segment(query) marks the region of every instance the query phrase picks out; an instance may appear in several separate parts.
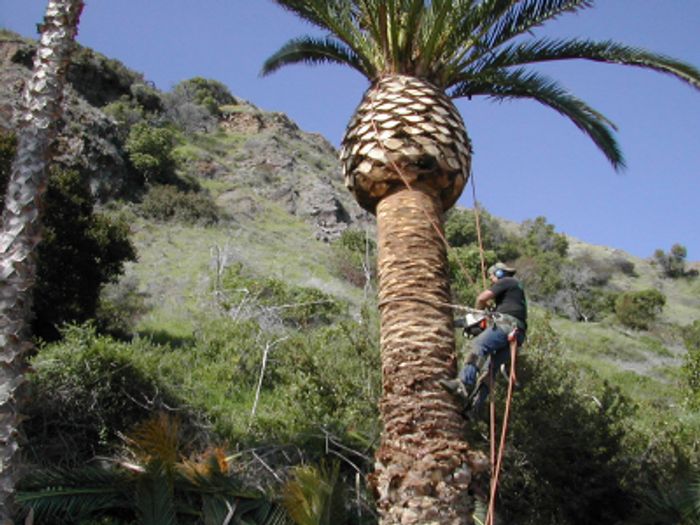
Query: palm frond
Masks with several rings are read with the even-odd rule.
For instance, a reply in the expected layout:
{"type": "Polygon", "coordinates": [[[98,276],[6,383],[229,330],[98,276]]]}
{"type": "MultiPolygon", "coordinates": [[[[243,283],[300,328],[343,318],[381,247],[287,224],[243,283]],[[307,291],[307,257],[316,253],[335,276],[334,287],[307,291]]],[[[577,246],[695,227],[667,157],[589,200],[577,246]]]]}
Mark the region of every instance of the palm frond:
{"type": "Polygon", "coordinates": [[[17,502],[25,508],[33,510],[37,519],[47,521],[56,516],[88,516],[93,513],[108,509],[126,509],[130,507],[130,492],[128,488],[132,478],[125,472],[99,467],[86,467],[76,470],[59,469],[45,470],[35,470],[22,480],[16,498],[17,502]]]}
{"type": "Polygon", "coordinates": [[[165,467],[156,469],[149,475],[139,479],[136,492],[136,507],[140,522],[145,525],[177,525],[176,510],[173,483],[165,467]]]}
{"type": "Polygon", "coordinates": [[[372,71],[367,71],[366,65],[362,63],[357,55],[340,42],[330,37],[323,39],[306,36],[291,40],[265,61],[261,72],[263,76],[271,74],[284,66],[298,63],[313,64],[335,63],[347,65],[365,75],[371,75],[372,71]]]}
{"type": "Polygon", "coordinates": [[[344,493],[342,484],[339,477],[340,467],[338,462],[334,462],[330,467],[323,462],[320,467],[308,466],[300,466],[294,469],[294,479],[288,482],[284,489],[283,500],[285,508],[297,525],[333,525],[346,522],[344,493]]]}
{"type": "Polygon", "coordinates": [[[517,69],[512,71],[485,72],[481,75],[463,81],[456,86],[450,94],[453,98],[483,95],[499,101],[511,99],[533,99],[569,118],[575,125],[591,138],[617,171],[625,166],[623,157],[612,132],[614,125],[601,114],[576,97],[572,95],[556,82],[536,73],[528,72],[523,69],[517,69]]]}
{"type": "Polygon", "coordinates": [[[526,0],[515,2],[505,2],[501,0],[492,0],[484,3],[481,16],[482,21],[479,25],[478,33],[485,35],[482,42],[485,50],[490,50],[527,31],[542,24],[546,21],[554,19],[566,12],[573,12],[593,6],[593,0],[526,0]]]}
{"type": "Polygon", "coordinates": [[[640,67],[671,75],[695,87],[700,89],[700,71],[691,65],[674,59],[639,48],[624,45],[611,41],[598,42],[586,40],[537,39],[533,41],[509,45],[485,56],[473,66],[476,71],[484,71],[497,68],[517,66],[532,63],[576,59],[581,59],[599,62],[640,67]]]}
{"type": "MultiPolygon", "coordinates": [[[[362,73],[368,75],[373,74],[372,58],[378,58],[377,43],[372,39],[366,37],[359,25],[358,15],[364,14],[358,10],[358,1],[348,0],[274,0],[281,6],[293,12],[302,18],[327,31],[337,40],[343,43],[357,58],[357,62],[363,64],[364,68],[358,70],[362,73]]],[[[305,38],[313,40],[312,37],[305,38]]]]}

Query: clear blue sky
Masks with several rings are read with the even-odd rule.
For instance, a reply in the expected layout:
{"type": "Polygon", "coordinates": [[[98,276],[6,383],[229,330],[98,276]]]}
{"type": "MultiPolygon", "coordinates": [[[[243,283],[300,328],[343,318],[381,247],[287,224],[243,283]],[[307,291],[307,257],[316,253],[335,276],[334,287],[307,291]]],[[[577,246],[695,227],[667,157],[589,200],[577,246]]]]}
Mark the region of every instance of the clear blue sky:
{"type": "MultiPolygon", "coordinates": [[[[639,257],[649,257],[657,247],[667,250],[677,241],[688,247],[688,260],[700,260],[700,92],[670,77],[631,68],[580,62],[539,67],[607,116],[620,127],[617,135],[629,167],[621,174],[615,173],[593,143],[566,119],[534,102],[491,103],[485,100],[458,101],[475,149],[474,168],[478,200],[494,215],[518,221],[543,215],[561,231],[590,243],[619,248],[639,257]]],[[[267,0],[86,0],[78,41],[122,62],[166,91],[181,80],[200,75],[222,81],[237,95],[266,110],[284,111],[306,131],[319,132],[338,146],[348,120],[368,84],[356,73],[336,66],[290,67],[264,79],[257,75],[263,60],[291,38],[314,30],[267,0]]],[[[613,39],[673,56],[700,67],[700,0],[600,0],[597,6],[580,14],[565,16],[538,31],[541,35],[613,39]]],[[[43,16],[46,0],[0,0],[0,25],[26,36],[36,37],[35,25],[43,16]]],[[[472,206],[471,191],[466,191],[459,203],[472,206]]]]}

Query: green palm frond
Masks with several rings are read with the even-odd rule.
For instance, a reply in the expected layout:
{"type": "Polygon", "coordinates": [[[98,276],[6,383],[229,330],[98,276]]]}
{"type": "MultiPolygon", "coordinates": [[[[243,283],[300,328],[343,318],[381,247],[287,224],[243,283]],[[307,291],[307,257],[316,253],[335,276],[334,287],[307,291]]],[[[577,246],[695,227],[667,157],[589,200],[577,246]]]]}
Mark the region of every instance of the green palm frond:
{"type": "Polygon", "coordinates": [[[624,45],[609,41],[596,42],[587,40],[539,39],[511,45],[497,50],[485,56],[473,65],[473,70],[482,71],[542,62],[576,59],[581,59],[599,62],[640,67],[671,75],[695,87],[700,89],[700,70],[690,65],[663,55],[653,53],[643,49],[624,45]]]}
{"type": "Polygon", "coordinates": [[[130,508],[131,497],[129,488],[133,478],[126,472],[94,466],[75,470],[57,469],[47,471],[35,470],[23,479],[16,497],[18,503],[27,509],[32,509],[37,519],[49,522],[50,518],[57,516],[86,516],[99,511],[110,509],[125,509],[130,508]]]}
{"type": "Polygon", "coordinates": [[[150,475],[141,477],[138,482],[136,492],[136,510],[139,517],[139,522],[145,525],[177,525],[175,498],[173,483],[164,465],[153,470],[150,475]]]}
{"type": "Polygon", "coordinates": [[[321,39],[307,36],[291,40],[265,61],[261,74],[266,75],[273,73],[283,66],[299,63],[312,64],[312,65],[328,63],[342,64],[347,65],[366,76],[373,76],[373,71],[368,70],[368,64],[361,61],[357,54],[336,39],[330,38],[321,39]]]}
{"type": "Polygon", "coordinates": [[[384,75],[399,74],[417,77],[448,91],[452,97],[486,95],[496,100],[530,98],[553,108],[570,119],[588,135],[618,170],[624,162],[613,136],[614,125],[599,113],[549,79],[519,69],[522,65],[577,59],[638,67],[673,76],[700,90],[700,71],[690,64],[639,48],[608,41],[596,42],[583,39],[565,39],[527,38],[526,32],[562,15],[593,7],[593,0],[353,0],[275,0],[279,5],[327,32],[324,38],[306,37],[290,41],[265,63],[263,73],[268,74],[286,65],[301,63],[315,64],[328,63],[347,64],[373,82],[384,75]]]}
{"type": "Polygon", "coordinates": [[[593,0],[525,0],[516,2],[500,0],[487,0],[481,8],[482,13],[478,13],[477,21],[479,21],[478,32],[484,33],[483,44],[485,49],[490,50],[525,32],[565,13],[578,11],[593,6],[593,0]]]}
{"type": "Polygon", "coordinates": [[[451,97],[469,97],[479,95],[484,95],[499,101],[511,99],[533,99],[569,118],[575,125],[591,138],[612,164],[618,170],[624,167],[624,160],[618,145],[612,133],[615,125],[581,100],[572,95],[556,82],[541,75],[521,69],[510,71],[487,72],[470,80],[466,80],[457,85],[451,93],[451,97]]]}

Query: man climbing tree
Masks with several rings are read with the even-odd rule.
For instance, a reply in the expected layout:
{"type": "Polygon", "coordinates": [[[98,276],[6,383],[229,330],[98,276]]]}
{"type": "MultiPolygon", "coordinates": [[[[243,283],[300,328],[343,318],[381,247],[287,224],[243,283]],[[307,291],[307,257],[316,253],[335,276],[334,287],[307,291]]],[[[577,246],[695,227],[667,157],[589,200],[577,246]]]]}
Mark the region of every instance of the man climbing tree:
{"type": "Polygon", "coordinates": [[[0,389],[0,524],[12,523],[14,486],[19,474],[18,436],[20,420],[21,388],[26,370],[25,355],[32,345],[29,331],[33,289],[36,273],[37,247],[41,239],[41,211],[43,196],[46,189],[51,148],[60,114],[65,76],[83,5],[82,0],[49,0],[44,21],[41,27],[41,39],[35,56],[33,74],[25,89],[24,100],[25,113],[21,116],[16,156],[7,190],[0,239],[0,389]]]}
{"type": "Polygon", "coordinates": [[[378,228],[378,263],[383,392],[380,408],[384,428],[371,479],[383,524],[471,523],[472,502],[467,494],[472,477],[481,466],[463,437],[464,421],[456,404],[438,382],[455,375],[456,367],[446,251],[442,229],[442,215],[456,202],[470,173],[471,149],[463,121],[450,98],[485,95],[497,100],[523,98],[535,100],[562,113],[594,141],[616,169],[624,164],[609,120],[551,80],[524,67],[530,64],[555,60],[580,59],[637,66],[673,75],[697,88],[700,84],[700,72],[688,64],[611,41],[561,40],[533,37],[530,30],[560,15],[592,6],[591,0],[484,0],[480,1],[428,0],[276,0],[280,5],[321,29],[328,37],[301,37],[290,41],[266,61],[262,72],[267,75],[286,65],[301,63],[332,63],[348,65],[369,79],[370,85],[347,128],[341,155],[346,184],[362,207],[376,215],[378,228]]]}
{"type": "Polygon", "coordinates": [[[486,373],[484,366],[489,361],[489,369],[493,372],[510,361],[510,346],[514,341],[519,347],[525,339],[527,327],[527,300],[522,284],[514,277],[516,270],[500,262],[489,268],[488,273],[492,286],[478,295],[475,306],[479,310],[487,308],[490,304],[494,305],[493,313],[483,319],[492,321],[473,341],[473,352],[469,355],[467,363],[461,371],[457,379],[441,380],[441,385],[458,398],[469,410],[468,414],[472,420],[477,417],[489,392],[487,381],[479,380],[480,371],[486,373]]]}

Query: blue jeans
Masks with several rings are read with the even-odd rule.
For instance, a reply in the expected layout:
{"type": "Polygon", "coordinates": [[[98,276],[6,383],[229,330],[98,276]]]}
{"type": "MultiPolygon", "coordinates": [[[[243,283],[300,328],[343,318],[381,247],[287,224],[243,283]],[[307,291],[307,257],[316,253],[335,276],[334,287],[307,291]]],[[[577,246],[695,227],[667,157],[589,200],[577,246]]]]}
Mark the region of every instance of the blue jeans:
{"type": "MultiPolygon", "coordinates": [[[[479,366],[483,366],[488,358],[493,371],[497,370],[503,364],[510,362],[510,347],[507,333],[494,325],[483,332],[472,341],[474,350],[467,363],[459,373],[459,378],[467,387],[470,392],[476,384],[479,372],[479,366]]],[[[488,382],[483,382],[474,407],[479,409],[489,394],[488,382]]],[[[519,347],[523,342],[526,336],[524,331],[518,330],[516,335],[519,347]]]]}

